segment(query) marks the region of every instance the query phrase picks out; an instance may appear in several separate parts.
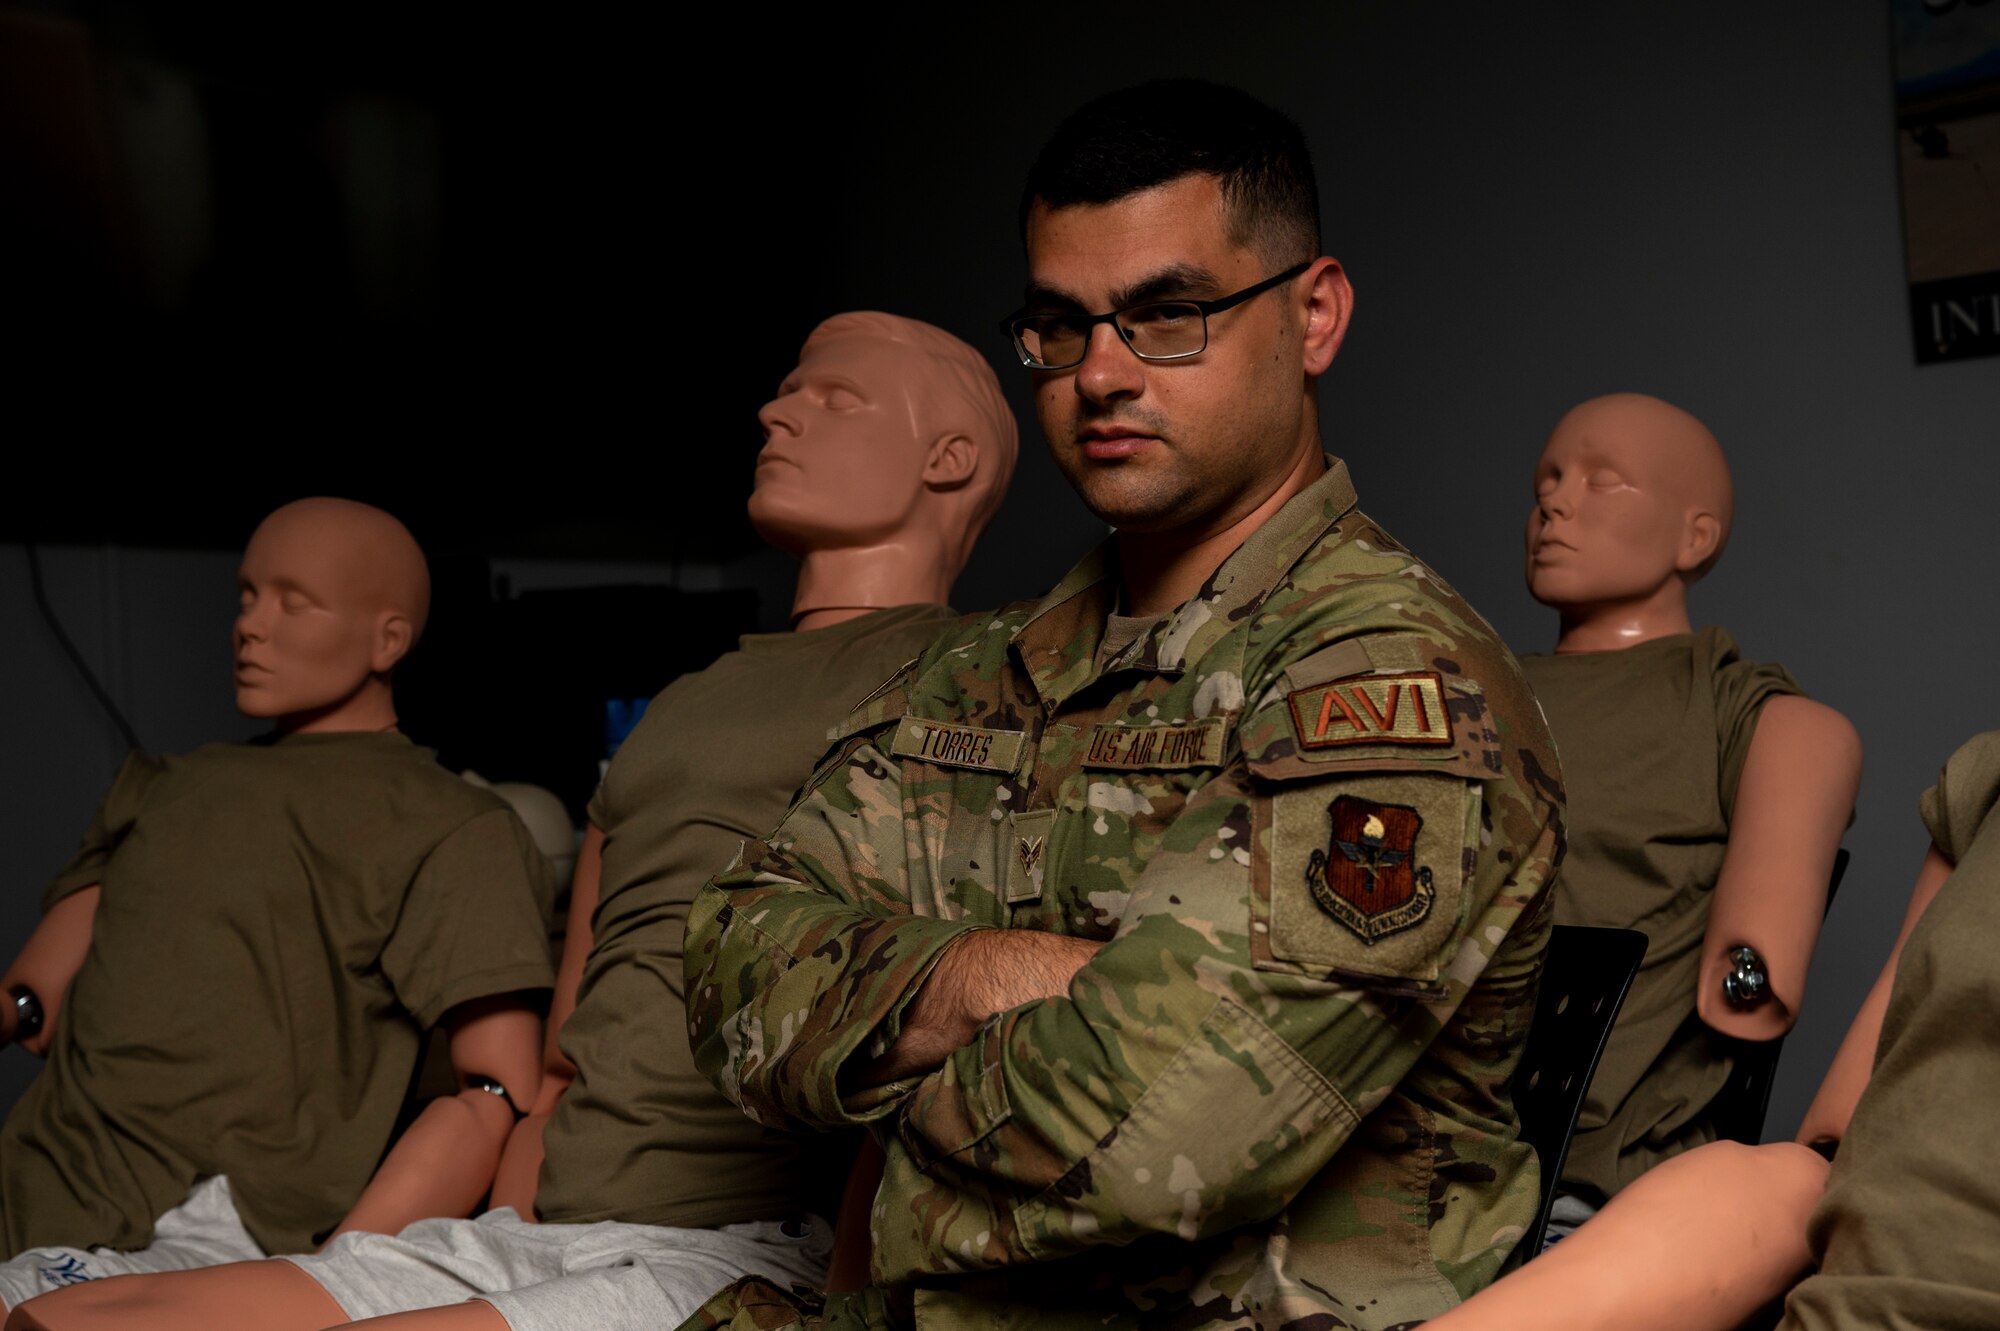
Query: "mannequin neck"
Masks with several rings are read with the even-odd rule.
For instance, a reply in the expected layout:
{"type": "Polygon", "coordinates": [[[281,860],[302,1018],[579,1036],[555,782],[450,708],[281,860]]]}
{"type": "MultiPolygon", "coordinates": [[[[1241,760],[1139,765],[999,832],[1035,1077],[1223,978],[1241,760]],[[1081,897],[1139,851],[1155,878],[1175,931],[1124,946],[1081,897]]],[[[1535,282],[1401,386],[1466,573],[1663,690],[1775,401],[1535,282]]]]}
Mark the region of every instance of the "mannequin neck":
{"type": "Polygon", "coordinates": [[[1557,607],[1561,615],[1561,628],[1554,652],[1564,654],[1621,650],[1663,637],[1693,632],[1686,605],[1686,584],[1677,575],[1644,596],[1609,602],[1557,607]]]}
{"type": "Polygon", "coordinates": [[[879,545],[811,550],[803,556],[791,614],[793,629],[821,628],[880,609],[913,604],[946,604],[958,569],[936,544],[904,536],[879,545]]]}
{"type": "Polygon", "coordinates": [[[385,676],[371,676],[351,695],[327,706],[280,718],[276,727],[283,733],[385,732],[397,729],[398,722],[391,685],[385,676]]]}

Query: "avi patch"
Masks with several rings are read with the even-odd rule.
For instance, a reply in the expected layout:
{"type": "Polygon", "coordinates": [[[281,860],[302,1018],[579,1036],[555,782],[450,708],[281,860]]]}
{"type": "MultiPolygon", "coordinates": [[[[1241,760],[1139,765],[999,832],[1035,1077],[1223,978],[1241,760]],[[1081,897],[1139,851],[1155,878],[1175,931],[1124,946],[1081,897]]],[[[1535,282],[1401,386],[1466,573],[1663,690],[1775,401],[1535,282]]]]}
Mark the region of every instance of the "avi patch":
{"type": "Polygon", "coordinates": [[[1301,750],[1329,749],[1350,745],[1450,746],[1453,742],[1451,719],[1446,706],[1441,676],[1434,672],[1359,675],[1298,689],[1287,695],[1296,742],[1301,750]]]}
{"type": "Polygon", "coordinates": [[[977,728],[922,719],[906,715],[899,723],[890,749],[894,755],[942,765],[1011,774],[1018,769],[1025,735],[1020,731],[977,728]]]}
{"type": "Polygon", "coordinates": [[[1417,840],[1424,819],[1413,807],[1381,804],[1346,794],[1336,797],[1328,807],[1331,825],[1327,848],[1312,850],[1303,874],[1313,899],[1327,914],[1367,943],[1421,923],[1436,902],[1431,870],[1414,862],[1417,840]]]}

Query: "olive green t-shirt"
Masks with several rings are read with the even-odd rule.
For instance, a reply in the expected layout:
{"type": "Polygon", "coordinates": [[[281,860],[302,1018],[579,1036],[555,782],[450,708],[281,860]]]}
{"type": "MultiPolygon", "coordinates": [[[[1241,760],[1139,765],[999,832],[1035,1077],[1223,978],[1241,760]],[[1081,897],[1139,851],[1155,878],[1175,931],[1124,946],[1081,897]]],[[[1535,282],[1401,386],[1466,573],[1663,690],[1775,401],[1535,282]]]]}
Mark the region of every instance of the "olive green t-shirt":
{"type": "Polygon", "coordinates": [[[1839,1148],[1824,1196],[1812,1219],[1808,1238],[1819,1268],[1789,1297],[1783,1331],[1876,1331],[1987,1331],[2000,1326],[2000,1171],[1993,1166],[1995,1127],[2000,1124],[2000,967],[2000,816],[2000,730],[1979,735],[1953,754],[1920,808],[1935,845],[1957,865],[1911,932],[1898,963],[1870,1080],[1839,1148]]]}
{"type": "Polygon", "coordinates": [[[682,959],[686,910],[706,882],[732,864],[743,842],[768,835],[828,746],[827,731],[927,646],[956,618],[942,606],[911,606],[879,611],[817,631],[751,636],[707,669],[677,680],[658,696],[618,752],[590,809],[591,822],[605,832],[600,902],[577,1007],[560,1032],[560,1046],[578,1070],[547,1128],[537,1210],[548,1221],[617,1220],[696,1228],[780,1218],[806,1210],[820,1172],[809,1141],[758,1126],[720,1095],[693,1065],[686,1029],[682,959]]]}
{"type": "Polygon", "coordinates": [[[1705,1111],[1729,1078],[1734,1060],[1694,1010],[1702,949],[1714,887],[1725,852],[1736,787],[1763,702],[1800,691],[1782,666],[1742,661],[1729,633],[1708,628],[1611,651],[1521,658],[1524,671],[1544,710],[1563,765],[1568,796],[1568,850],[1554,888],[1556,923],[1638,929],[1649,936],[1648,950],[1614,1027],[1581,1111],[1562,1179],[1564,1189],[1598,1202],[1673,1154],[1714,1138],[1705,1111]]]}
{"type": "Polygon", "coordinates": [[[181,756],[129,758],[75,856],[46,894],[44,907],[94,883],[102,886],[90,948],[60,1010],[47,1063],[0,1129],[0,1217],[7,1256],[36,1245],[137,1247],[149,1242],[153,1221],[206,1176],[225,1173],[248,1231],[268,1253],[304,1252],[345,1216],[380,1160],[412,1078],[421,1033],[457,1003],[496,993],[549,988],[547,867],[523,827],[501,799],[440,769],[430,753],[397,734],[336,733],[291,735],[268,745],[214,744],[181,756]]]}

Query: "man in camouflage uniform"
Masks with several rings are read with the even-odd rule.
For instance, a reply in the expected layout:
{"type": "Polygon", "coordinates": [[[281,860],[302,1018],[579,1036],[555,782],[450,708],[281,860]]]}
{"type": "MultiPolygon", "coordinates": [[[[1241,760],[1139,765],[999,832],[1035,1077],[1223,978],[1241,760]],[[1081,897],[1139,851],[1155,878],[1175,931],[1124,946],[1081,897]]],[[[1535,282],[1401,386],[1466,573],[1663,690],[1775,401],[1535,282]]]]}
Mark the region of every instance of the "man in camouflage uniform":
{"type": "Polygon", "coordinates": [[[1344,465],[1320,453],[1314,388],[1343,335],[1351,298],[1339,265],[1318,254],[1316,191],[1297,127],[1239,92],[1179,81],[1094,101],[1058,130],[1031,175],[1025,219],[1030,304],[1010,323],[1058,466],[1117,535],[1042,600],[962,623],[852,714],[782,827],[700,897],[689,922],[689,1020],[699,1065],[754,1117],[769,1123],[873,1125],[888,1157],[872,1214],[872,1289],[819,1301],[752,1284],[724,1292],[691,1324],[992,1327],[1387,1327],[1438,1314],[1493,1277],[1534,1212],[1539,1174],[1508,1097],[1546,938],[1545,889],[1560,854],[1560,784],[1549,739],[1513,660],[1478,614],[1358,510],[1344,465]]]}

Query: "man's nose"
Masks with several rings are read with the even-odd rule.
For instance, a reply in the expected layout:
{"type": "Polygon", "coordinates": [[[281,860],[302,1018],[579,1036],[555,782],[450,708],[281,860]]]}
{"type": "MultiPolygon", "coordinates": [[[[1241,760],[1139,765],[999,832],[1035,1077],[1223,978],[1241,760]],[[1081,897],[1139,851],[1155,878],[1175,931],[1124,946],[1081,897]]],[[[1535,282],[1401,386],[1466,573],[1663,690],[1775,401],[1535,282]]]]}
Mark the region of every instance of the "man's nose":
{"type": "Polygon", "coordinates": [[[1569,516],[1573,511],[1573,500],[1568,486],[1558,484],[1549,487],[1537,496],[1537,506],[1545,520],[1569,516]]]}
{"type": "Polygon", "coordinates": [[[1112,323],[1108,321],[1091,329],[1084,358],[1075,369],[1078,392],[1091,401],[1100,402],[1139,395],[1144,385],[1144,365],[1112,323]]]}

